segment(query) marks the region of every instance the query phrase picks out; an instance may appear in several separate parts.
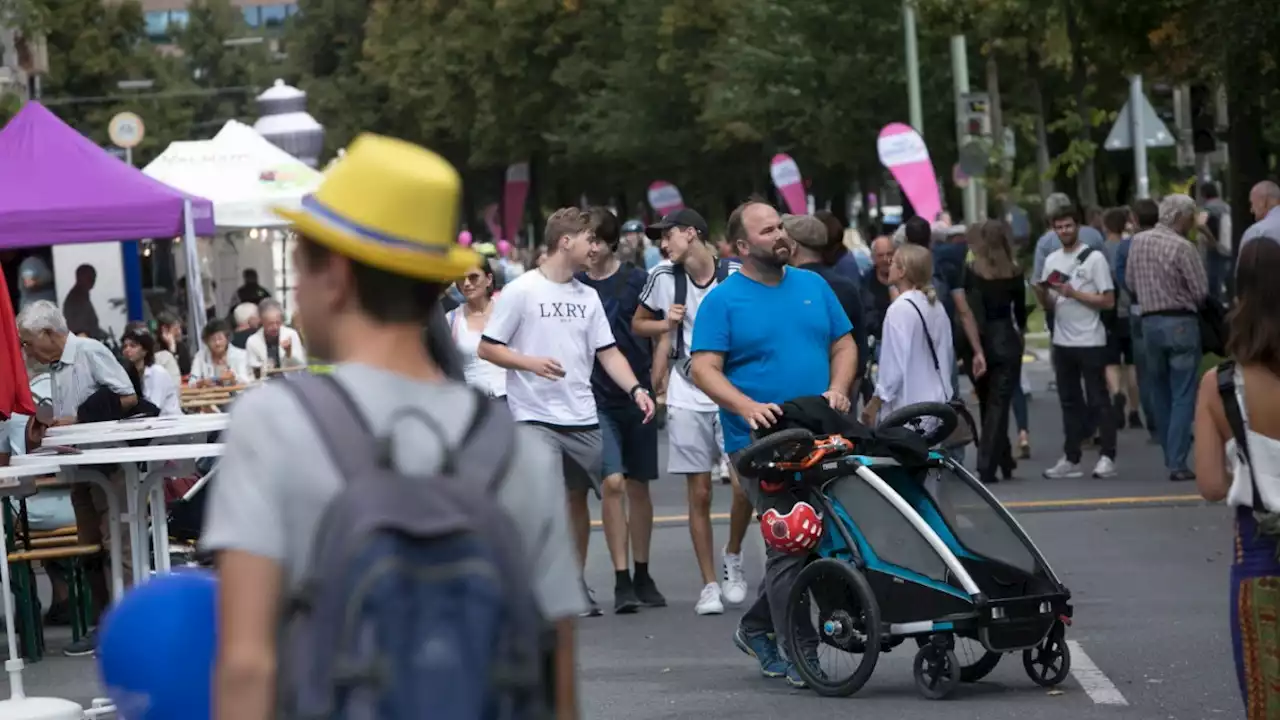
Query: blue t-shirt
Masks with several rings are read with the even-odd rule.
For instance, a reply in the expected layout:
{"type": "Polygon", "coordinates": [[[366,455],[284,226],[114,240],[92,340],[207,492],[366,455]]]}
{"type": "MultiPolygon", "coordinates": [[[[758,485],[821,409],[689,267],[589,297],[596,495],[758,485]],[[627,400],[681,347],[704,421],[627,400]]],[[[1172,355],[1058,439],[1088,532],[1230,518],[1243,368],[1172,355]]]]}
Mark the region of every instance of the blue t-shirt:
{"type": "MultiPolygon", "coordinates": [[[[761,403],[782,403],[798,397],[820,395],[828,390],[830,375],[830,346],[852,330],[850,321],[827,282],[818,273],[787,267],[781,283],[772,287],[757,282],[738,272],[731,275],[705,297],[699,307],[693,333],[691,352],[711,351],[724,354],[724,373],[731,384],[750,398],[761,403]]],[[[750,444],[750,428],[742,418],[722,408],[721,413],[725,451],[732,454],[750,444]]]]}
{"type": "MultiPolygon", "coordinates": [[[[583,271],[574,276],[582,283],[595,289],[599,295],[615,339],[616,345],[628,361],[639,382],[648,389],[651,384],[652,346],[648,338],[634,336],[631,328],[632,320],[639,304],[640,295],[648,278],[647,273],[630,263],[623,263],[613,275],[603,280],[593,280],[583,271]]],[[[594,364],[591,381],[596,403],[599,408],[629,407],[634,404],[627,394],[628,388],[621,388],[609,377],[597,358],[594,364]]]]}

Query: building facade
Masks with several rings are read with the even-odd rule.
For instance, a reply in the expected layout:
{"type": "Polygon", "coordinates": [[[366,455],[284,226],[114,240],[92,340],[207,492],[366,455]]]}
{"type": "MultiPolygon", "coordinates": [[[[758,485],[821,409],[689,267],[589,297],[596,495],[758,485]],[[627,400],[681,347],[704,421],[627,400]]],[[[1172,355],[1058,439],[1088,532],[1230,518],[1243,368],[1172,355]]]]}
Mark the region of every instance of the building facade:
{"type": "MultiPolygon", "coordinates": [[[[297,13],[298,9],[296,2],[282,2],[278,0],[231,0],[231,4],[243,12],[246,23],[252,30],[268,35],[281,32],[287,19],[297,13]]],[[[184,27],[188,19],[186,0],[140,0],[145,14],[147,34],[154,42],[163,43],[170,42],[172,29],[184,27]]]]}

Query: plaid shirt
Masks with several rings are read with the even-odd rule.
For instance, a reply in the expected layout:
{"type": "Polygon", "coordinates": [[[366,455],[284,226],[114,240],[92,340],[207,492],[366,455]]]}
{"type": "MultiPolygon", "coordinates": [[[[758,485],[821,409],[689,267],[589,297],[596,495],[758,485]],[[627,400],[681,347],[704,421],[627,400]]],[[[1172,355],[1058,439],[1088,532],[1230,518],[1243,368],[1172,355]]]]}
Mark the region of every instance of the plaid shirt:
{"type": "Polygon", "coordinates": [[[1124,280],[1133,293],[1144,315],[1172,311],[1197,311],[1208,292],[1206,271],[1196,247],[1188,240],[1167,227],[1160,225],[1134,235],[1127,260],[1124,280]]]}

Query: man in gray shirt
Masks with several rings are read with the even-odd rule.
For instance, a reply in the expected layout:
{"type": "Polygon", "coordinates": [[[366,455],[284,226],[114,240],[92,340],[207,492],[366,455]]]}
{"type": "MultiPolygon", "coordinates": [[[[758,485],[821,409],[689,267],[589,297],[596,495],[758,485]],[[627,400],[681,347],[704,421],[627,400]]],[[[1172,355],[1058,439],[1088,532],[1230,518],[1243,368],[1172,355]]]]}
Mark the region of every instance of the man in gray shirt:
{"type": "MultiPolygon", "coordinates": [[[[458,446],[476,411],[477,395],[460,382],[449,380],[422,340],[423,324],[435,310],[445,284],[465,273],[450,233],[440,239],[399,241],[424,246],[405,263],[385,254],[380,243],[347,228],[369,226],[368,212],[356,227],[331,200],[323,220],[313,221],[306,211],[288,216],[297,226],[297,299],[310,345],[318,355],[338,363],[334,373],[375,435],[390,439],[395,467],[409,476],[438,472],[445,448],[458,446]]],[[[265,720],[276,717],[277,679],[288,672],[278,666],[278,643],[285,600],[298,590],[309,565],[319,520],[344,483],[315,427],[287,387],[270,383],[243,396],[234,406],[217,477],[211,485],[202,547],[217,554],[221,617],[213,704],[217,720],[265,720]]],[[[556,626],[555,695],[561,718],[576,717],[573,619],[587,607],[568,527],[565,489],[557,458],[533,428],[521,427],[496,499],[511,519],[511,527],[494,529],[518,534],[541,615],[556,626]]],[[[358,140],[326,183],[351,188],[347,171],[368,172],[370,159],[360,148],[393,143],[397,163],[379,169],[389,183],[409,184],[388,193],[414,205],[389,211],[418,220],[417,228],[456,227],[455,218],[433,218],[419,208],[457,208],[457,193],[434,183],[445,161],[407,143],[367,137],[358,140]]]]}
{"type": "MultiPolygon", "coordinates": [[[[136,407],[138,400],[136,391],[123,366],[101,342],[71,334],[62,312],[49,300],[37,300],[26,306],[17,317],[19,335],[26,354],[36,361],[50,366],[54,420],[52,425],[67,425],[77,423],[80,406],[101,390],[108,390],[117,397],[123,413],[136,407]]],[[[80,483],[73,487],[71,497],[75,511],[80,543],[108,545],[114,528],[107,514],[107,499],[102,489],[95,485],[80,483]]],[[[106,571],[89,573],[94,595],[99,608],[105,608],[110,601],[106,571]]],[[[96,648],[97,635],[96,630],[63,650],[69,656],[91,655],[96,648]]],[[[121,534],[121,558],[126,577],[131,577],[132,558],[129,534],[121,534]]],[[[30,423],[28,435],[28,448],[35,449],[43,435],[43,425],[30,423]]],[[[82,468],[77,472],[95,472],[101,469],[116,469],[116,465],[104,468],[82,468]]],[[[112,482],[123,483],[118,473],[113,473],[112,482]]]]}

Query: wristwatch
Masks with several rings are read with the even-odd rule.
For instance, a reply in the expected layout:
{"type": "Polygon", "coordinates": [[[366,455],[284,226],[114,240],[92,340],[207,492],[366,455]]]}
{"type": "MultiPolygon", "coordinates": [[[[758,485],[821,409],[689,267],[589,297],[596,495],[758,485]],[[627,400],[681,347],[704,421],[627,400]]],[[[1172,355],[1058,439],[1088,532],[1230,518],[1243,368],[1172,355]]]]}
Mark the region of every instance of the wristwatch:
{"type": "Polygon", "coordinates": [[[648,395],[651,395],[650,391],[645,387],[641,384],[637,383],[636,385],[632,387],[628,394],[630,398],[634,399],[635,395],[638,391],[643,392],[648,395]]]}

